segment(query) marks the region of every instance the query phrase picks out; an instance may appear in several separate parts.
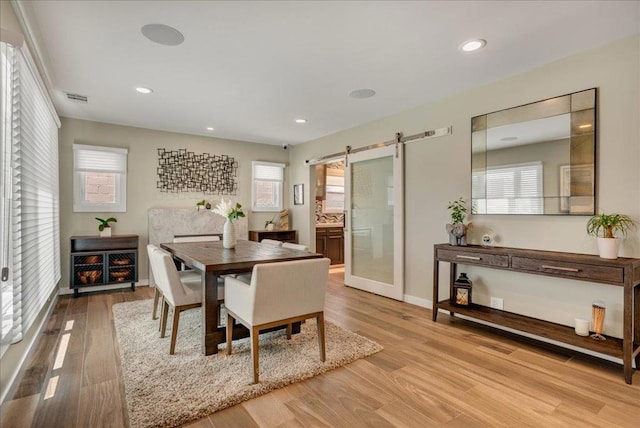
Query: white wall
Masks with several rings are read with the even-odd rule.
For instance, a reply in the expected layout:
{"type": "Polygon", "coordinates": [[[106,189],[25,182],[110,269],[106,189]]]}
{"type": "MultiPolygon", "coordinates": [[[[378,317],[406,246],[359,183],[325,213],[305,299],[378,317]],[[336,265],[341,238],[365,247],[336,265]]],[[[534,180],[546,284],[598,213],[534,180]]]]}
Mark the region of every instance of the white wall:
{"type": "MultiPolygon", "coordinates": [[[[453,126],[452,135],[410,144],[406,148],[406,225],[405,236],[406,272],[405,294],[411,298],[432,300],[433,244],[447,242],[444,226],[449,220],[447,203],[461,196],[470,200],[471,117],[593,87],[599,88],[597,157],[598,171],[598,210],[627,214],[640,221],[640,143],[639,116],[640,37],[634,37],[561,60],[516,76],[473,89],[427,105],[294,147],[291,152],[289,177],[292,183],[305,183],[305,200],[309,200],[313,173],[303,160],[344,150],[346,145],[357,147],[392,139],[397,131],[409,135],[430,129],[453,126]]],[[[474,281],[474,301],[487,304],[490,296],[504,297],[505,309],[572,326],[574,317],[589,318],[592,299],[602,299],[607,303],[606,333],[622,336],[622,288],[604,285],[479,269],[464,268],[474,281]]],[[[478,237],[489,230],[499,235],[501,246],[596,254],[595,240],[585,234],[586,217],[485,215],[471,218],[475,226],[470,242],[479,243],[478,237]]],[[[292,207],[293,226],[300,231],[300,241],[311,243],[312,204],[292,207]]],[[[640,258],[640,231],[629,236],[623,244],[620,255],[640,258]]],[[[441,290],[448,290],[444,283],[448,272],[443,269],[441,290]]]]}
{"type": "MultiPolygon", "coordinates": [[[[204,198],[215,203],[222,197],[216,195],[161,193],[156,189],[158,158],[157,149],[177,150],[183,148],[198,153],[223,154],[234,157],[239,164],[237,181],[239,186],[236,197],[248,215],[249,229],[263,229],[265,220],[272,218],[273,213],[251,213],[251,161],[258,160],[287,163],[289,154],[279,146],[259,144],[173,133],[66,118],[62,118],[62,125],[59,133],[61,246],[62,274],[60,288],[67,292],[69,287],[69,267],[70,237],[76,235],[98,235],[96,217],[112,216],[119,220],[111,227],[114,234],[139,234],[139,280],[146,280],[148,275],[146,248],[147,240],[147,211],[151,208],[188,208],[196,210],[196,202],[204,198]],[[126,213],[74,213],[72,196],[73,164],[72,147],[74,143],[128,148],[127,209],[126,213]]],[[[285,207],[289,201],[285,194],[285,207]]]]}

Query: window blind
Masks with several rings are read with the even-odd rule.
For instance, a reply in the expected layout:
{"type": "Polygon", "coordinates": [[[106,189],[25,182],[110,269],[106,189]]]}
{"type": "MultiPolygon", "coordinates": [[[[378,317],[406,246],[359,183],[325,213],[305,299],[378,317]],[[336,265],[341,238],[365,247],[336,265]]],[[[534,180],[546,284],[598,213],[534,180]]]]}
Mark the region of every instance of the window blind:
{"type": "Polygon", "coordinates": [[[126,173],[127,167],[127,149],[91,146],[73,144],[74,156],[74,168],[76,171],[89,172],[101,172],[126,173]]]}
{"type": "Polygon", "coordinates": [[[254,176],[254,180],[265,181],[283,181],[283,173],[285,165],[278,163],[271,163],[256,161],[253,162],[254,176]]]}
{"type": "Polygon", "coordinates": [[[543,168],[541,162],[530,163],[487,168],[486,173],[477,171],[472,173],[472,194],[484,196],[474,200],[477,212],[489,214],[501,213],[518,214],[542,214],[544,209],[543,204],[543,168]]]}
{"type": "Polygon", "coordinates": [[[14,76],[12,80],[12,132],[11,139],[13,171],[12,175],[12,260],[13,316],[12,343],[21,340],[56,287],[60,277],[59,189],[58,168],[58,118],[52,112],[49,99],[33,67],[21,50],[16,50],[14,76]]]}

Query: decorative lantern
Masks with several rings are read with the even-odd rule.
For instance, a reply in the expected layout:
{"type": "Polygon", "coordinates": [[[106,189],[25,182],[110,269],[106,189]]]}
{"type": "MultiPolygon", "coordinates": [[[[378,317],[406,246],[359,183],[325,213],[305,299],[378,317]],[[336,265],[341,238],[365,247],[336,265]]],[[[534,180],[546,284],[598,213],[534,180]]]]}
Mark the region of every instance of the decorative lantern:
{"type": "Polygon", "coordinates": [[[452,304],[459,306],[470,306],[472,303],[472,281],[467,277],[466,273],[461,273],[457,280],[453,283],[453,289],[452,304]]]}

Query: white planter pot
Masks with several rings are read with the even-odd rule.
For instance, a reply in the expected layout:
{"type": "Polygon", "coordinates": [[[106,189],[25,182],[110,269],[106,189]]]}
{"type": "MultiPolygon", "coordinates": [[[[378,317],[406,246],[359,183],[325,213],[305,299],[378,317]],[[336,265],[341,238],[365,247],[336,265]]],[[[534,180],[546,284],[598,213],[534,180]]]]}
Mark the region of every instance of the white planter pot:
{"type": "Polygon", "coordinates": [[[620,238],[608,238],[598,237],[597,240],[598,249],[600,257],[606,259],[617,259],[620,243],[620,238]]]}
{"type": "Polygon", "coordinates": [[[236,244],[236,235],[235,226],[231,220],[227,219],[223,227],[223,248],[230,249],[235,248],[236,244]]]}
{"type": "Polygon", "coordinates": [[[102,237],[111,237],[111,229],[110,227],[106,227],[101,231],[99,233],[101,238],[102,237]]]}

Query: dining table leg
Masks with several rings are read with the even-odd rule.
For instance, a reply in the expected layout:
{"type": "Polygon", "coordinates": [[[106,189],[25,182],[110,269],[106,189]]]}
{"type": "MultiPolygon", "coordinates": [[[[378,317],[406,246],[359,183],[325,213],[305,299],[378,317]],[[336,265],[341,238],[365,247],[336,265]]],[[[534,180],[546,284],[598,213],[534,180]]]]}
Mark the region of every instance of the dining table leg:
{"type": "Polygon", "coordinates": [[[202,310],[203,340],[202,345],[203,353],[206,355],[216,354],[218,351],[218,344],[225,342],[224,331],[218,328],[218,323],[220,307],[217,296],[217,289],[218,275],[213,272],[202,272],[202,283],[203,293],[202,310]]]}

